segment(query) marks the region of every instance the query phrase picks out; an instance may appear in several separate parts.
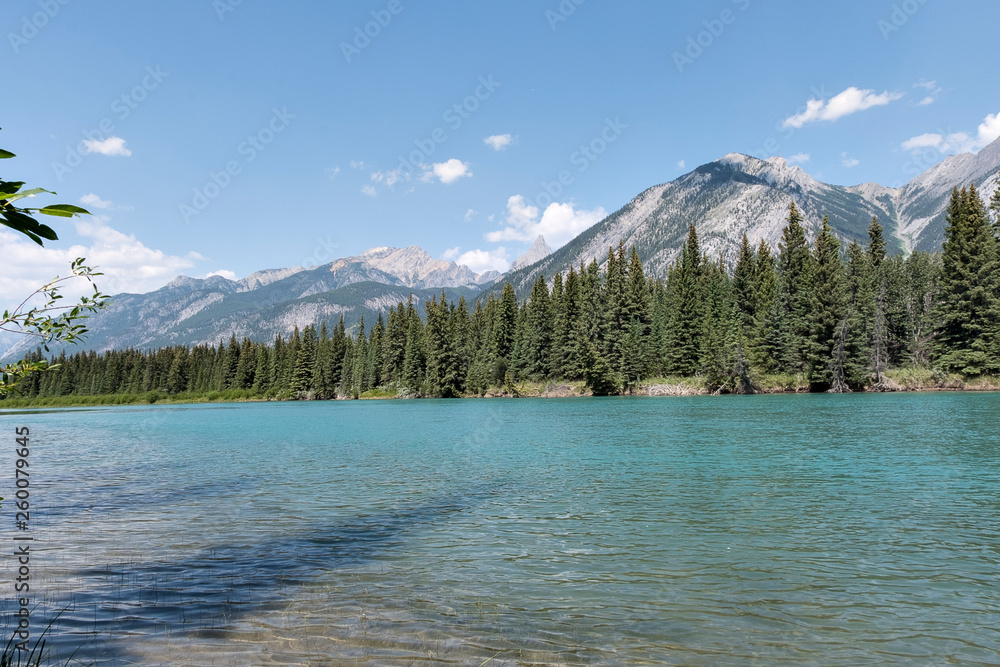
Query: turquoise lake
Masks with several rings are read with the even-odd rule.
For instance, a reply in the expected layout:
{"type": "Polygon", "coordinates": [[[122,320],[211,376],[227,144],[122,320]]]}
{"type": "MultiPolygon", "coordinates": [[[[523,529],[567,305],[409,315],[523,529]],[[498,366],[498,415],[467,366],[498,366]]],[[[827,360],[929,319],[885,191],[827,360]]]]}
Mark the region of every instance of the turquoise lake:
{"type": "Polygon", "coordinates": [[[14,629],[14,427],[30,427],[32,637],[54,617],[49,644],[64,655],[116,665],[717,665],[1000,664],[1000,393],[935,394],[267,403],[0,412],[3,572],[0,587],[5,635],[14,629]]]}

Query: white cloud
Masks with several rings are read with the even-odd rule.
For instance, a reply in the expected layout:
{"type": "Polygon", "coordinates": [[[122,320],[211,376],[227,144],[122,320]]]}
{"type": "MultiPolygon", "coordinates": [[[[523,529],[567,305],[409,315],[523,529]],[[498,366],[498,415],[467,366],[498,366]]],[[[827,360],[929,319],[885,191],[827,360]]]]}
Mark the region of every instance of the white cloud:
{"type": "Polygon", "coordinates": [[[446,250],[442,255],[443,259],[447,261],[451,261],[455,259],[459,255],[461,251],[461,247],[455,247],[446,250]]]}
{"type": "Polygon", "coordinates": [[[410,180],[410,173],[397,169],[386,171],[375,171],[370,174],[371,181],[376,183],[383,184],[392,189],[398,182],[410,180]]]}
{"type": "Polygon", "coordinates": [[[913,87],[926,91],[926,95],[917,103],[917,106],[927,106],[934,103],[936,100],[938,95],[943,89],[938,86],[937,81],[922,79],[913,85],[913,87]]]}
{"type": "Polygon", "coordinates": [[[677,167],[680,169],[684,169],[686,166],[686,161],[682,159],[677,162],[677,167]]]}
{"type": "Polygon", "coordinates": [[[460,255],[454,260],[457,264],[466,266],[472,271],[477,274],[492,270],[503,272],[509,268],[509,263],[506,257],[507,253],[506,249],[502,246],[490,251],[478,249],[468,251],[460,255]]]}
{"type": "Polygon", "coordinates": [[[852,168],[858,166],[861,162],[857,159],[848,157],[847,152],[843,152],[841,155],[843,159],[842,162],[843,166],[847,168],[852,168]]]}
{"type": "MultiPolygon", "coordinates": [[[[56,275],[65,276],[69,274],[70,262],[79,257],[84,257],[87,264],[104,274],[93,279],[101,291],[110,295],[126,292],[142,293],[158,289],[174,278],[195,266],[195,262],[205,258],[193,252],[184,257],[173,256],[146,246],[133,235],[127,235],[109,226],[105,216],[95,216],[90,219],[75,222],[76,232],[86,242],[60,247],[41,247],[19,234],[9,231],[0,231],[0,256],[4,257],[4,262],[0,263],[0,292],[5,298],[19,301],[56,275]]],[[[67,281],[63,294],[69,299],[92,293],[92,288],[83,280],[67,281]]],[[[0,309],[13,307],[15,303],[2,304],[0,309]]]]}
{"type": "Polygon", "coordinates": [[[237,280],[237,274],[230,270],[221,269],[216,271],[211,272],[205,275],[205,278],[216,276],[220,276],[229,280],[237,280]]]}
{"type": "Polygon", "coordinates": [[[350,167],[353,169],[363,169],[366,167],[366,163],[363,161],[350,160],[350,167]]]}
{"type": "Polygon", "coordinates": [[[365,184],[361,189],[361,193],[367,196],[372,197],[376,197],[378,193],[376,189],[370,184],[365,184]]]}
{"type": "Polygon", "coordinates": [[[479,213],[475,210],[471,208],[465,212],[464,218],[466,222],[470,222],[474,216],[479,213]]]}
{"type": "Polygon", "coordinates": [[[840,118],[872,107],[885,105],[902,97],[902,93],[887,91],[877,95],[873,90],[861,90],[855,87],[850,87],[827,101],[812,99],[807,102],[805,111],[787,118],[783,123],[783,127],[799,128],[809,123],[824,121],[834,121],[840,118]]]}
{"type": "Polygon", "coordinates": [[[978,127],[975,137],[965,132],[959,132],[946,135],[938,133],[927,133],[910,138],[901,144],[903,149],[909,151],[921,151],[927,149],[933,149],[943,154],[954,154],[970,152],[977,152],[1000,137],[1000,113],[988,115],[978,127]]]}
{"type": "Polygon", "coordinates": [[[94,208],[105,209],[109,209],[113,206],[112,202],[106,200],[102,200],[99,196],[93,193],[82,195],[79,200],[81,204],[94,208]]]}
{"type": "Polygon", "coordinates": [[[605,209],[599,207],[591,211],[577,211],[572,203],[550,203],[540,217],[538,208],[525,202],[524,197],[520,195],[515,195],[508,198],[506,227],[486,234],[486,240],[494,243],[507,240],[527,242],[532,241],[540,234],[544,236],[548,245],[554,249],[560,247],[579,234],[607,216],[605,209]]]}
{"type": "Polygon", "coordinates": [[[790,156],[787,160],[789,164],[804,163],[809,162],[811,158],[810,154],[806,153],[800,153],[790,156]]]}
{"type": "Polygon", "coordinates": [[[340,173],[341,169],[338,165],[333,167],[326,170],[329,175],[330,180],[334,180],[339,173],[340,173]]]}
{"type": "Polygon", "coordinates": [[[474,174],[469,170],[471,165],[458,159],[453,158],[441,163],[436,163],[430,166],[422,165],[425,170],[421,180],[427,182],[431,180],[436,176],[442,184],[450,184],[464,177],[470,177],[474,174]]]}
{"type": "Polygon", "coordinates": [[[88,139],[83,141],[85,153],[96,153],[108,156],[131,156],[132,152],[125,145],[126,141],[120,137],[115,136],[111,136],[104,140],[100,140],[88,139]]]}
{"type": "Polygon", "coordinates": [[[944,138],[941,134],[925,133],[914,137],[902,143],[903,150],[914,150],[931,147],[938,147],[944,142],[944,138]]]}
{"type": "Polygon", "coordinates": [[[501,135],[492,135],[483,139],[484,143],[492,147],[496,151],[501,151],[513,143],[513,138],[511,134],[505,134],[501,135]]]}

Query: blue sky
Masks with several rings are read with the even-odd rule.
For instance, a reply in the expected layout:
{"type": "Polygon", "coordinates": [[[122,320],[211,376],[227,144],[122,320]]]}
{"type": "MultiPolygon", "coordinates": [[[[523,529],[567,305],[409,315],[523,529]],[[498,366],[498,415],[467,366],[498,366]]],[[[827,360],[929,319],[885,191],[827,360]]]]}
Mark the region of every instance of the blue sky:
{"type": "Polygon", "coordinates": [[[641,192],[730,152],[787,157],[821,180],[848,185],[869,181],[898,186],[951,153],[977,149],[1000,133],[997,44],[998,3],[928,0],[803,3],[724,0],[688,3],[557,0],[445,3],[405,0],[269,3],[258,0],[180,0],[158,3],[63,0],[7,0],[0,9],[0,57],[9,80],[0,108],[0,146],[19,154],[3,164],[5,176],[59,192],[39,203],[82,203],[96,215],[76,221],[55,220],[60,239],[43,249],[0,231],[0,289],[7,302],[66,267],[81,254],[106,271],[105,292],[149,291],[178,275],[242,277],[259,269],[323,263],[376,246],[420,245],[436,257],[460,260],[478,271],[505,268],[541,231],[555,248],[641,192]]]}

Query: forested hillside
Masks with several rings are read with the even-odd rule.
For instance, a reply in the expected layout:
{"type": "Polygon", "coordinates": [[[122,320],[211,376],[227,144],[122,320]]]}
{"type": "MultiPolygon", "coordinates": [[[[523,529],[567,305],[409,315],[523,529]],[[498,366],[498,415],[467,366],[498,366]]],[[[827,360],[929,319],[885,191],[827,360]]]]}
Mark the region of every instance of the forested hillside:
{"type": "MultiPolygon", "coordinates": [[[[879,220],[871,219],[866,246],[853,242],[844,249],[825,219],[812,247],[808,244],[800,211],[792,202],[776,253],[762,241],[755,249],[744,236],[733,273],[702,252],[693,224],[681,253],[664,280],[647,278],[636,249],[610,248],[603,268],[595,260],[547,280],[539,275],[528,299],[519,303],[510,284],[470,306],[463,297],[456,303],[433,298],[420,314],[412,303],[401,303],[351,333],[341,319],[331,326],[310,326],[267,344],[233,338],[219,346],[169,347],[153,351],[123,350],[58,357],[59,369],[33,376],[24,389],[27,397],[147,393],[182,394],[238,389],[257,396],[324,399],[356,396],[377,388],[388,394],[446,397],[481,394],[526,380],[583,380],[595,395],[628,392],[650,377],[699,376],[711,390],[754,393],[762,377],[784,374],[803,376],[814,391],[843,391],[884,388],[886,370],[904,365],[931,367],[969,377],[1000,374],[1000,276],[998,228],[973,187],[952,192],[943,252],[890,255],[879,220]]],[[[1000,193],[991,206],[1000,213],[1000,193]]]]}

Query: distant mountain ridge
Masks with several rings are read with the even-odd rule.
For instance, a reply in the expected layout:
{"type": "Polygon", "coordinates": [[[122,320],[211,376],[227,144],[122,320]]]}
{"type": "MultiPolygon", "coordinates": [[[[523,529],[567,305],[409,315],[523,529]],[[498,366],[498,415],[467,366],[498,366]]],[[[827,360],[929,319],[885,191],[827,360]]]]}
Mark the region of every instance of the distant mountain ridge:
{"type": "MultiPolygon", "coordinates": [[[[295,328],[326,321],[333,326],[342,314],[348,327],[353,327],[364,317],[369,327],[374,324],[378,314],[412,297],[417,306],[445,291],[449,300],[470,299],[480,292],[480,285],[497,279],[502,275],[495,271],[477,274],[464,265],[434,259],[417,245],[401,249],[380,247],[317,267],[262,270],[237,281],[216,275],[201,279],[181,275],[159,290],[144,294],[120,294],[113,297],[110,306],[86,320],[89,331],[85,349],[153,348],[174,345],[214,344],[231,337],[270,340],[276,335],[288,336],[295,328]]],[[[32,341],[22,339],[7,350],[6,357],[17,358],[33,348],[32,341]]],[[[54,353],[75,347],[50,346],[54,353]]]]}
{"type": "MultiPolygon", "coordinates": [[[[866,240],[868,223],[877,215],[895,252],[939,250],[944,238],[945,210],[952,188],[975,184],[985,202],[997,186],[1000,169],[1000,138],[977,153],[949,157],[898,189],[870,183],[847,187],[822,183],[778,156],[763,160],[733,152],[669,182],[648,188],[620,209],[553,252],[540,235],[529,251],[514,261],[507,275],[494,271],[477,274],[465,266],[433,258],[417,245],[404,248],[379,247],[317,267],[270,269],[233,281],[220,276],[198,279],[181,276],[154,293],[116,295],[107,309],[89,318],[86,349],[139,348],[219,342],[232,336],[268,340],[309,324],[334,323],[342,314],[350,327],[364,317],[368,326],[379,313],[412,296],[418,305],[445,291],[449,301],[465,297],[472,308],[476,296],[511,280],[520,298],[526,298],[537,275],[551,276],[595,259],[603,264],[608,250],[620,241],[635,247],[649,276],[664,276],[682,246],[690,223],[695,224],[703,252],[733,265],[744,232],[755,245],[763,239],[776,251],[792,200],[802,209],[807,236],[815,238],[825,214],[839,238],[866,240]]],[[[7,352],[7,358],[22,356],[31,346],[22,339],[7,352]]]]}
{"type": "Polygon", "coordinates": [[[1000,168],[1000,138],[976,154],[951,156],[897,189],[870,183],[847,187],[822,183],[778,156],[765,160],[734,153],[702,166],[670,182],[648,188],[629,203],[536,264],[506,274],[520,296],[525,297],[538,274],[550,277],[595,259],[603,264],[609,247],[616,247],[620,239],[638,252],[649,275],[663,276],[680,251],[690,223],[695,224],[701,248],[710,257],[721,257],[730,266],[734,265],[742,235],[746,233],[752,245],[764,240],[776,252],[791,200],[803,211],[805,232],[814,239],[825,215],[841,240],[867,241],[867,227],[872,217],[878,217],[895,252],[938,251],[944,239],[946,207],[952,188],[975,184],[985,203],[996,187],[1000,168]]]}

